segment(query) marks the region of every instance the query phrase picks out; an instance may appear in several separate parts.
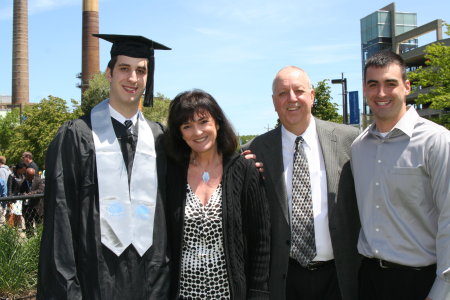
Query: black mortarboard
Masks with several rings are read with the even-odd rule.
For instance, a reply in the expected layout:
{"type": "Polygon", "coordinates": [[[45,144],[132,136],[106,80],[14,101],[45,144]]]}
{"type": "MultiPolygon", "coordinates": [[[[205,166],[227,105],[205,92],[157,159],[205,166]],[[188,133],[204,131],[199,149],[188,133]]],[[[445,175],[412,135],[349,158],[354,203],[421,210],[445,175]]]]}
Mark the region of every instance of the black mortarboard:
{"type": "Polygon", "coordinates": [[[123,55],[138,58],[148,58],[149,61],[148,66],[148,72],[146,88],[144,99],[144,106],[153,106],[154,68],[155,65],[154,60],[154,49],[161,50],[170,50],[172,49],[142,36],[128,35],[104,34],[93,34],[93,36],[103,39],[112,43],[111,51],[110,52],[112,57],[119,55],[123,55]]]}

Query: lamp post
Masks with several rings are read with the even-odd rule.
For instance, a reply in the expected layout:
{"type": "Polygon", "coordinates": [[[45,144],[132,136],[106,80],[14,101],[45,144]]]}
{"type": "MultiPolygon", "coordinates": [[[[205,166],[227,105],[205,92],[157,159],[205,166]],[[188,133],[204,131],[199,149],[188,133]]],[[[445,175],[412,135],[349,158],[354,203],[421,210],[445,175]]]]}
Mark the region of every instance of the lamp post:
{"type": "Polygon", "coordinates": [[[346,77],[345,79],[342,72],[342,78],[340,79],[335,79],[331,80],[331,83],[334,84],[341,84],[342,88],[342,97],[343,115],[343,122],[344,124],[348,124],[348,119],[347,100],[347,82],[346,77]]]}

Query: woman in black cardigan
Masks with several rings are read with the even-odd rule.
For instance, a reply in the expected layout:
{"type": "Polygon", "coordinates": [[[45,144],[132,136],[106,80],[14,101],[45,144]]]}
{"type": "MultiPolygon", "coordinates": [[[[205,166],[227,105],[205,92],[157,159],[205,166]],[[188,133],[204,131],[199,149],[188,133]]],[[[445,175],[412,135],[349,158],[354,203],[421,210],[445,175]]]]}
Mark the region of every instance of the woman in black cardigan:
{"type": "Polygon", "coordinates": [[[172,299],[228,299],[237,300],[269,298],[268,285],[270,252],[270,231],[268,205],[264,192],[260,175],[252,160],[246,160],[236,153],[237,139],[228,121],[212,96],[202,90],[192,90],[180,94],[171,102],[168,121],[167,142],[169,157],[167,176],[167,220],[170,240],[172,277],[171,284],[172,299]]]}

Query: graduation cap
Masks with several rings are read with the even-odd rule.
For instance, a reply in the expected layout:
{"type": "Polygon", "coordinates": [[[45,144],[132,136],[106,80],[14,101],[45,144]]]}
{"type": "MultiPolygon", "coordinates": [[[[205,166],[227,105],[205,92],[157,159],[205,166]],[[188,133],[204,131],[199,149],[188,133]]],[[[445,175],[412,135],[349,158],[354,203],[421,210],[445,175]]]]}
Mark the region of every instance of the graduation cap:
{"type": "Polygon", "coordinates": [[[154,71],[154,50],[170,50],[172,49],[142,36],[130,35],[104,34],[93,34],[93,36],[103,39],[113,44],[110,51],[111,57],[122,55],[138,58],[146,58],[149,60],[148,67],[148,72],[146,88],[144,99],[144,106],[153,106],[154,71]]]}

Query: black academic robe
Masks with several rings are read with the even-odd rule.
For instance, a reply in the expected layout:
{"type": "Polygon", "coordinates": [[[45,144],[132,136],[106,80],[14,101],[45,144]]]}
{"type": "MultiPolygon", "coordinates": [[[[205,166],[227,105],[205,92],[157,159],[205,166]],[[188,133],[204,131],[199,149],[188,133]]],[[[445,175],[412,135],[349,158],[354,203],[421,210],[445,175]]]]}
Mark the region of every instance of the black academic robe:
{"type": "Polygon", "coordinates": [[[44,228],[41,245],[39,265],[38,292],[38,299],[85,299],[89,300],[142,299],[167,299],[168,285],[167,235],[163,201],[164,195],[166,161],[162,141],[162,128],[156,123],[148,121],[154,135],[157,158],[158,184],[158,194],[154,226],[153,245],[141,258],[131,244],[119,257],[101,243],[97,174],[95,150],[91,127],[90,116],[86,116],[79,119],[65,123],[60,129],[48,149],[46,161],[46,178],[44,212],[44,228]]]}

